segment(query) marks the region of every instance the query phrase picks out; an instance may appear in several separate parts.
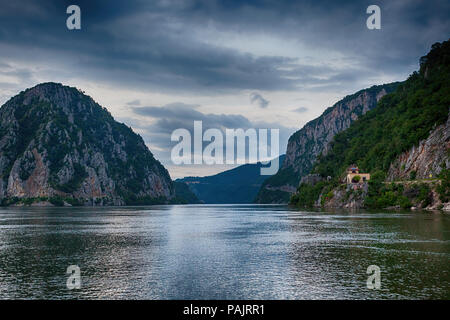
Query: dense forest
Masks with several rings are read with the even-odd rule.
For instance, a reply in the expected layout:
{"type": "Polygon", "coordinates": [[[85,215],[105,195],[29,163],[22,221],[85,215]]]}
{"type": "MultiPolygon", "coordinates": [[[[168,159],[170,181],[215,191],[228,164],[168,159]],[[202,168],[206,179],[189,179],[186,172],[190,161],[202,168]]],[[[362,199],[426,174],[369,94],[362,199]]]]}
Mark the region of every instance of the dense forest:
{"type": "MultiPolygon", "coordinates": [[[[330,181],[322,182],[313,186],[309,185],[300,185],[297,193],[292,197],[291,202],[298,205],[312,205],[321,193],[326,194],[339,184],[348,165],[355,164],[364,172],[370,172],[374,176],[370,185],[368,204],[374,206],[380,205],[385,202],[377,202],[377,197],[384,197],[389,190],[380,186],[379,182],[384,180],[385,175],[391,163],[403,152],[418,144],[420,140],[427,138],[431,130],[441,124],[445,123],[448,117],[450,102],[450,40],[434,44],[430,52],[420,59],[420,70],[414,73],[392,93],[387,95],[381,99],[376,108],[368,112],[356,121],[346,130],[336,135],[331,143],[331,148],[327,154],[319,157],[312,171],[319,174],[323,177],[331,177],[330,181]]],[[[448,177],[447,171],[443,170],[440,177],[448,177]]],[[[448,195],[448,190],[441,190],[444,198],[448,195]]],[[[388,204],[401,200],[395,199],[388,204]]]]}

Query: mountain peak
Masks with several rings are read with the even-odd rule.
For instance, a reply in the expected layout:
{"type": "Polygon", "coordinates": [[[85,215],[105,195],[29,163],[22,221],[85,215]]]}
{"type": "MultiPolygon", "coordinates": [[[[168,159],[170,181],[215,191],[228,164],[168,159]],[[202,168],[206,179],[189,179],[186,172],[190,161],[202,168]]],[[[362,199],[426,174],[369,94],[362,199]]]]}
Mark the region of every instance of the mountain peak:
{"type": "Polygon", "coordinates": [[[67,114],[74,112],[82,112],[91,114],[94,109],[102,110],[109,114],[107,110],[94,101],[91,97],[87,95],[81,90],[74,87],[67,86],[60,83],[50,82],[42,83],[23,91],[9,100],[5,105],[7,106],[11,105],[15,106],[28,105],[32,105],[38,103],[49,103],[49,107],[51,107],[48,111],[60,108],[67,114]]]}
{"type": "Polygon", "coordinates": [[[22,97],[29,99],[33,98],[37,98],[48,99],[55,96],[60,95],[63,93],[66,95],[71,94],[83,93],[79,89],[61,84],[62,83],[48,82],[44,82],[46,83],[41,83],[34,86],[23,91],[18,95],[13,98],[19,99],[22,97]]]}
{"type": "Polygon", "coordinates": [[[24,91],[12,98],[0,108],[0,199],[7,203],[21,199],[44,199],[61,198],[84,204],[128,204],[164,202],[173,198],[174,194],[172,181],[167,171],[153,156],[146,146],[142,138],[125,125],[115,121],[108,111],[78,89],[57,83],[50,82],[40,84],[24,91]]]}

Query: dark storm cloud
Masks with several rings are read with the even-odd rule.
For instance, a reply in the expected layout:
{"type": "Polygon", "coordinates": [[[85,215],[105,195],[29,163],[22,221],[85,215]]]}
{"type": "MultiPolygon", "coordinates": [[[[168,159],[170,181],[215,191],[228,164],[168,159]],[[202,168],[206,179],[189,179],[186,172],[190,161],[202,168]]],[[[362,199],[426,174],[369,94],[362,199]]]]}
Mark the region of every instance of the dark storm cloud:
{"type": "Polygon", "coordinates": [[[263,98],[261,94],[255,92],[250,95],[250,100],[252,104],[256,104],[261,108],[265,108],[269,105],[269,101],[263,98]]]}
{"type": "Polygon", "coordinates": [[[446,40],[450,33],[450,2],[444,1],[377,1],[382,10],[382,30],[368,30],[365,26],[366,15],[365,10],[372,1],[188,1],[123,1],[117,2],[95,1],[26,1],[16,2],[0,0],[0,58],[48,66],[65,71],[58,76],[73,76],[141,89],[151,88],[170,91],[199,91],[211,93],[234,90],[291,90],[311,86],[327,88],[347,88],[368,77],[383,75],[400,79],[417,67],[418,57],[426,53],[433,42],[446,40]],[[225,45],[212,44],[196,34],[197,30],[218,30],[238,35],[243,32],[269,35],[287,42],[300,43],[318,51],[323,57],[323,66],[314,66],[303,63],[295,58],[283,56],[255,56],[247,53],[245,46],[233,49],[225,45]],[[82,14],[82,31],[68,31],[65,26],[66,9],[69,4],[79,4],[82,14]],[[342,60],[334,61],[327,59],[327,52],[336,52],[342,56],[342,60]],[[354,67],[346,74],[338,65],[345,60],[354,67]]]}
{"type": "MultiPolygon", "coordinates": [[[[215,114],[203,113],[196,109],[200,106],[181,103],[174,103],[163,106],[131,107],[132,112],[136,115],[142,116],[147,118],[140,121],[132,120],[127,118],[119,119],[131,125],[138,130],[146,142],[155,148],[150,149],[156,154],[157,158],[166,163],[170,163],[170,153],[171,149],[177,142],[171,142],[171,135],[174,130],[181,128],[187,129],[193,137],[194,121],[202,121],[202,127],[203,131],[211,128],[216,128],[220,130],[224,133],[226,129],[236,129],[240,128],[245,130],[250,128],[259,129],[279,129],[280,139],[280,152],[285,150],[289,136],[295,131],[295,128],[288,128],[279,124],[260,121],[251,121],[247,118],[241,115],[233,114],[215,114]]],[[[205,142],[204,146],[209,143],[205,142]]]]}
{"type": "Polygon", "coordinates": [[[391,67],[398,71],[404,72],[406,67],[417,64],[417,57],[429,51],[431,44],[437,41],[447,40],[450,34],[450,2],[445,0],[424,1],[410,0],[400,1],[382,0],[375,3],[371,0],[356,1],[350,0],[339,1],[327,0],[285,1],[281,0],[272,2],[262,1],[252,1],[250,5],[245,2],[237,1],[230,5],[220,1],[212,1],[216,6],[209,6],[205,11],[214,16],[214,22],[237,32],[244,30],[253,30],[270,34],[275,33],[285,35],[293,41],[297,40],[319,49],[323,52],[330,50],[341,52],[356,63],[363,63],[368,67],[391,67]],[[381,9],[381,30],[367,30],[366,25],[366,7],[376,3],[381,9]]]}
{"type": "MultiPolygon", "coordinates": [[[[155,134],[161,133],[165,135],[169,133],[170,134],[176,129],[181,128],[192,129],[194,121],[203,121],[203,129],[216,128],[222,129],[229,128],[248,128],[253,127],[251,122],[245,117],[241,115],[211,114],[203,113],[195,109],[199,106],[180,103],[174,103],[159,107],[154,106],[142,107],[133,107],[132,111],[137,115],[143,116],[156,119],[156,123],[152,125],[149,130],[154,131],[155,134]]],[[[167,140],[165,142],[167,146],[167,140]]]]}
{"type": "MultiPolygon", "coordinates": [[[[72,75],[111,82],[115,82],[122,85],[142,88],[155,87],[161,90],[207,90],[254,89],[259,88],[269,90],[293,88],[294,83],[285,77],[285,71],[280,69],[291,64],[296,59],[274,56],[257,57],[231,49],[206,44],[190,35],[191,22],[184,20],[183,11],[176,11],[177,6],[157,4],[145,6],[133,2],[127,10],[121,11],[122,7],[116,7],[116,2],[97,5],[93,2],[80,3],[82,18],[82,30],[68,31],[65,26],[65,3],[58,1],[42,4],[25,2],[20,6],[2,5],[0,36],[0,43],[4,55],[25,61],[35,60],[52,64],[58,63],[73,69],[72,75]]],[[[192,13],[187,9],[186,14],[192,13]]]]}

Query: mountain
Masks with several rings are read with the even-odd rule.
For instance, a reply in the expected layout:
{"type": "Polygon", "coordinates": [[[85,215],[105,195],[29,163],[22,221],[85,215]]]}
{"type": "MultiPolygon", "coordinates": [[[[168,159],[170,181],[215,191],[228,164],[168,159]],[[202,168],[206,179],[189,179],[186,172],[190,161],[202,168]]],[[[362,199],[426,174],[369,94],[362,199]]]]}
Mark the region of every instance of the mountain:
{"type": "Polygon", "coordinates": [[[296,132],[289,138],[285,160],[279,172],[266,180],[259,191],[256,200],[257,203],[287,203],[292,195],[296,190],[302,177],[308,174],[312,168],[318,156],[328,152],[330,142],[336,134],[346,129],[362,115],[376,107],[377,103],[382,97],[391,92],[400,84],[398,83],[392,83],[388,84],[373,86],[367,89],[361,90],[353,94],[346,97],[324,111],[322,115],[306,124],[303,128],[296,132]]]}
{"type": "Polygon", "coordinates": [[[450,119],[450,41],[433,44],[431,51],[420,59],[420,70],[414,73],[392,93],[380,100],[377,108],[368,112],[346,130],[335,136],[326,155],[322,156],[315,165],[312,172],[323,177],[331,176],[331,181],[323,181],[314,185],[302,184],[291,201],[299,205],[317,204],[326,206],[379,208],[384,207],[392,207],[449,208],[450,192],[450,119]],[[352,186],[360,190],[350,190],[349,185],[341,184],[347,166],[357,164],[361,170],[372,174],[370,181],[363,187],[352,186]]]}
{"type": "Polygon", "coordinates": [[[176,196],[175,202],[181,204],[198,204],[202,203],[202,201],[198,199],[198,197],[192,192],[187,184],[183,182],[179,181],[174,181],[175,192],[176,196]]]}
{"type": "MultiPolygon", "coordinates": [[[[260,174],[260,170],[263,165],[259,162],[255,164],[246,164],[220,173],[212,176],[200,177],[188,177],[176,180],[178,182],[183,182],[187,184],[192,192],[204,203],[224,204],[239,203],[253,203],[259,189],[267,176],[260,174]]],[[[284,160],[285,156],[283,155],[279,157],[280,164],[284,160]]]]}
{"type": "Polygon", "coordinates": [[[55,83],[43,83],[22,92],[5,103],[0,109],[0,198],[3,205],[18,203],[45,205],[49,203],[58,204],[87,205],[125,205],[161,203],[172,201],[175,197],[173,184],[167,171],[153,156],[146,146],[142,138],[125,125],[114,120],[110,113],[78,89],[55,83]]]}
{"type": "Polygon", "coordinates": [[[390,165],[387,175],[387,181],[406,180],[411,178],[418,179],[426,179],[430,177],[437,176],[441,172],[442,168],[450,168],[450,159],[449,155],[450,147],[450,117],[448,117],[446,122],[438,126],[432,130],[427,138],[420,141],[417,145],[413,145],[410,149],[399,155],[390,165]]]}

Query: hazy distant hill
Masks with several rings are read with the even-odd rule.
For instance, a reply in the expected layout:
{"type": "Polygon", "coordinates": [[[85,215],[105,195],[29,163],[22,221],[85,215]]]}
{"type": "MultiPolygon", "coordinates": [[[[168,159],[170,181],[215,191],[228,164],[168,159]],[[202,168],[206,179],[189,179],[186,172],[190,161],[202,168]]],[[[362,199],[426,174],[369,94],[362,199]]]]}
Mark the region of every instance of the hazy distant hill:
{"type": "MultiPolygon", "coordinates": [[[[206,203],[253,203],[259,189],[264,180],[269,176],[260,175],[261,162],[254,164],[246,164],[212,176],[202,177],[188,177],[176,180],[187,183],[195,195],[202,201],[206,203]]],[[[279,157],[280,165],[284,161],[285,155],[279,157]]]]}
{"type": "Polygon", "coordinates": [[[202,201],[198,199],[198,198],[191,190],[187,184],[181,181],[174,181],[175,194],[176,194],[175,202],[179,204],[198,204],[202,203],[202,201]]]}

